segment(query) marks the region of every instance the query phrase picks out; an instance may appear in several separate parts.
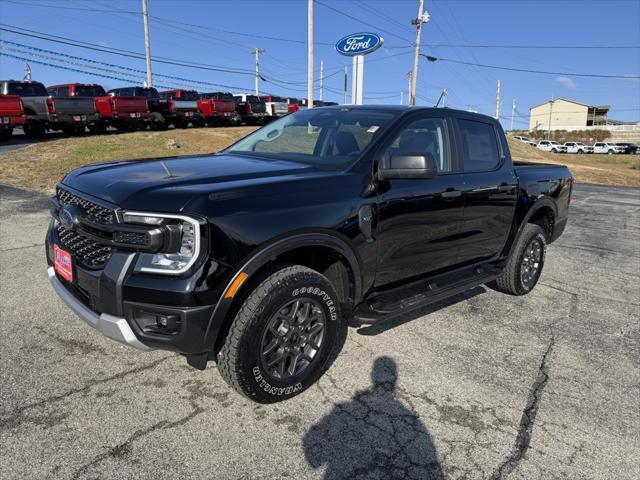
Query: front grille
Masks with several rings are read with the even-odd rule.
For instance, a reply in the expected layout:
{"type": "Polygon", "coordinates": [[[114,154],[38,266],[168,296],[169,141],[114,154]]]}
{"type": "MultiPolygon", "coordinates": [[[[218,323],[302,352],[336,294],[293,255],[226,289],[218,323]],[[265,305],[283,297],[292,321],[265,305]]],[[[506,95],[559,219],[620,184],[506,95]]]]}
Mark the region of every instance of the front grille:
{"type": "Polygon", "coordinates": [[[74,255],[77,262],[89,268],[102,268],[109,259],[111,255],[112,251],[111,247],[102,245],[95,241],[84,236],[76,231],[68,230],[58,223],[57,229],[58,237],[61,243],[60,246],[74,255]]]}
{"type": "Polygon", "coordinates": [[[87,219],[97,223],[106,224],[112,224],[116,222],[115,212],[112,210],[89,201],[57,186],[56,195],[61,205],[70,204],[79,206],[83,211],[87,219]]]}

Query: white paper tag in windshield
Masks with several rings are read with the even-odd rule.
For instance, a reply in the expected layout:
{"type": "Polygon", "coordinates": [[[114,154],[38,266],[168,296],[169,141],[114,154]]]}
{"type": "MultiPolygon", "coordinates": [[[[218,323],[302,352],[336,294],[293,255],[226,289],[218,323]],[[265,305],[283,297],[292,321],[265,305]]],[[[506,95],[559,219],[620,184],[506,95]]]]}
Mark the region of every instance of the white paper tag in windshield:
{"type": "Polygon", "coordinates": [[[370,127],[367,130],[368,133],[375,133],[380,127],[375,125],[370,127]]]}

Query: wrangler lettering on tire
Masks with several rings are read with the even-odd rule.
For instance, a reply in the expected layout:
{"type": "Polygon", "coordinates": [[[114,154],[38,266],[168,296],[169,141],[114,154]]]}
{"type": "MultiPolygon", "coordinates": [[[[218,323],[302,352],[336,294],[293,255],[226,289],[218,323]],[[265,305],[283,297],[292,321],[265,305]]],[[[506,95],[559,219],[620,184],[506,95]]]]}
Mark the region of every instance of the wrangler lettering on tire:
{"type": "Polygon", "coordinates": [[[262,403],[276,402],[296,395],[312,385],[322,374],[335,346],[340,316],[340,309],[337,295],[329,281],[321,273],[302,266],[280,266],[269,270],[256,280],[254,289],[247,295],[232,323],[224,343],[218,355],[218,368],[225,381],[237,391],[255,401],[262,403]]]}

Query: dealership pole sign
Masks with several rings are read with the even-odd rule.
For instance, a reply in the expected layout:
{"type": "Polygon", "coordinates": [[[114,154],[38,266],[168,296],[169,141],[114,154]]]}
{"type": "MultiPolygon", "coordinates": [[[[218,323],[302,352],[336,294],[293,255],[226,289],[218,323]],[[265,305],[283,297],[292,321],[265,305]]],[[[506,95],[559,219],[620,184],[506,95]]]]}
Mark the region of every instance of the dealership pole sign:
{"type": "Polygon", "coordinates": [[[345,56],[349,56],[353,58],[352,82],[352,103],[357,104],[362,104],[363,98],[364,55],[371,53],[380,48],[383,43],[383,38],[377,34],[361,32],[345,36],[336,43],[335,47],[338,53],[345,56]]]}
{"type": "Polygon", "coordinates": [[[335,47],[339,54],[347,56],[366,55],[376,50],[382,46],[383,42],[383,38],[376,34],[370,33],[356,33],[344,37],[337,42],[335,47]]]}

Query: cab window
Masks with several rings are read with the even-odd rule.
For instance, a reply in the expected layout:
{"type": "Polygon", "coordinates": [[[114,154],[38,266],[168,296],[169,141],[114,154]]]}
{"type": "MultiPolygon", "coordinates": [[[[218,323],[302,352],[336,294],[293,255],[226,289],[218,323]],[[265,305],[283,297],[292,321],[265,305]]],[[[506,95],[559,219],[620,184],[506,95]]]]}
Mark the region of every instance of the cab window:
{"type": "Polygon", "coordinates": [[[408,125],[397,135],[385,154],[389,156],[398,155],[423,155],[427,153],[431,154],[436,161],[439,172],[450,172],[453,170],[446,142],[446,129],[444,120],[440,118],[430,118],[426,119],[420,119],[412,122],[408,125]]]}

